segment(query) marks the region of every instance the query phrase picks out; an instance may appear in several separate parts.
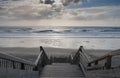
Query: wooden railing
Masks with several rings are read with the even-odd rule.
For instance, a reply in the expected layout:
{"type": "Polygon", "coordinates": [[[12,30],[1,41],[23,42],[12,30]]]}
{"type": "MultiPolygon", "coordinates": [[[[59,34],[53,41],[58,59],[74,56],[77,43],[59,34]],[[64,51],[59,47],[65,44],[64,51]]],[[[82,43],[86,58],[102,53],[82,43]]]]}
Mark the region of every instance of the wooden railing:
{"type": "Polygon", "coordinates": [[[27,61],[25,60],[14,56],[1,53],[0,56],[0,68],[9,69],[15,69],[28,70],[33,70],[33,69],[35,65],[29,61],[27,61]]]}
{"type": "Polygon", "coordinates": [[[89,60],[90,62],[90,58],[85,51],[83,47],[84,46],[80,46],[80,47],[77,52],[74,56],[75,57],[71,57],[72,61],[72,64],[77,64],[81,66],[79,67],[81,67],[84,74],[85,76],[86,74],[87,67],[89,60]]]}
{"type": "Polygon", "coordinates": [[[111,67],[111,64],[112,64],[112,59],[114,56],[117,56],[120,55],[120,50],[116,50],[106,55],[103,56],[97,59],[95,59],[95,60],[91,61],[88,63],[88,70],[94,70],[94,69],[111,69],[112,67],[111,67]],[[101,61],[102,61],[102,62],[101,61]],[[100,62],[101,62],[101,63],[100,62]]]}
{"type": "Polygon", "coordinates": [[[45,65],[49,64],[49,59],[47,55],[42,46],[40,46],[40,53],[35,63],[35,70],[39,71],[39,75],[42,69],[45,65]]]}
{"type": "Polygon", "coordinates": [[[84,71],[89,70],[104,69],[110,69],[114,67],[111,67],[112,63],[112,59],[115,55],[116,56],[120,55],[120,49],[116,50],[112,52],[97,59],[93,60],[91,58],[85,51],[83,47],[84,46],[80,46],[80,47],[77,52],[74,56],[75,57],[71,56],[72,61],[70,62],[73,64],[78,64],[82,66],[80,67],[82,67],[84,71]]]}
{"type": "Polygon", "coordinates": [[[49,63],[49,60],[46,53],[45,52],[42,46],[40,46],[40,53],[35,63],[35,64],[29,61],[16,57],[11,55],[3,54],[1,52],[0,57],[0,68],[6,69],[10,68],[8,69],[17,69],[24,70],[39,71],[39,73],[43,66],[44,66],[49,63]]]}

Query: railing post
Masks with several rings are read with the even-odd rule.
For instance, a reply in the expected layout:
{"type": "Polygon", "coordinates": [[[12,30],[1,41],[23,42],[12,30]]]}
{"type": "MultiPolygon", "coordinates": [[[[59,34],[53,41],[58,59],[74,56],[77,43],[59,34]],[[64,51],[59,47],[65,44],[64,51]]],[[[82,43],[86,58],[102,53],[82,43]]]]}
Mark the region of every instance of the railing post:
{"type": "Polygon", "coordinates": [[[11,68],[11,69],[31,70],[27,67],[32,66],[33,67],[36,65],[31,63],[30,62],[23,59],[17,58],[13,56],[9,56],[12,57],[12,59],[10,58],[10,59],[4,57],[0,57],[0,68],[4,68],[4,69],[11,68]],[[13,59],[13,58],[15,58],[13,59]],[[18,60],[17,60],[18,59],[18,60]]]}
{"type": "Polygon", "coordinates": [[[24,70],[25,70],[25,64],[23,63],[21,63],[21,69],[24,70]]]}
{"type": "Polygon", "coordinates": [[[91,67],[91,63],[88,63],[88,67],[91,67]]]}
{"type": "Polygon", "coordinates": [[[84,52],[82,50],[83,46],[80,46],[79,50],[77,51],[84,52]]]}
{"type": "Polygon", "coordinates": [[[5,67],[7,70],[7,64],[8,64],[6,59],[5,62],[5,67]]]}
{"type": "Polygon", "coordinates": [[[1,57],[0,59],[0,69],[1,67],[1,57]]]}
{"type": "Polygon", "coordinates": [[[111,62],[112,56],[107,56],[105,66],[106,69],[110,69],[111,67],[111,62]]]}
{"type": "Polygon", "coordinates": [[[53,62],[53,57],[51,55],[50,58],[49,64],[52,64],[53,62]]]}
{"type": "Polygon", "coordinates": [[[40,53],[35,63],[36,65],[33,70],[38,70],[39,72],[39,76],[40,74],[42,69],[45,65],[49,63],[49,60],[46,53],[45,52],[42,46],[40,46],[40,53]]]}
{"type": "Polygon", "coordinates": [[[98,61],[95,61],[95,65],[98,65],[98,61]]]}
{"type": "Polygon", "coordinates": [[[13,69],[17,68],[15,67],[15,63],[16,62],[12,61],[13,69]]]}
{"type": "Polygon", "coordinates": [[[44,51],[41,45],[40,48],[40,53],[42,49],[44,51]]]}

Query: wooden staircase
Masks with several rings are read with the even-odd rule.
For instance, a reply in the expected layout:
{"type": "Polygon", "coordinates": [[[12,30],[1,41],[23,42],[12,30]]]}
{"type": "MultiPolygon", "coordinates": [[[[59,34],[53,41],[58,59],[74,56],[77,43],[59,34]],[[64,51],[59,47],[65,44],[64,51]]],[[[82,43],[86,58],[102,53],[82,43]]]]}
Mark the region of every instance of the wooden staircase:
{"type": "Polygon", "coordinates": [[[60,56],[61,57],[52,56],[48,56],[42,46],[40,46],[40,54],[39,54],[37,59],[36,59],[35,63],[32,63],[26,60],[16,57],[8,55],[4,55],[7,57],[2,57],[1,55],[0,60],[0,65],[1,71],[5,70],[4,72],[0,72],[4,74],[2,74],[0,74],[0,78],[7,78],[9,77],[16,78],[38,78],[36,77],[41,78],[85,78],[86,76],[86,67],[88,60],[88,59],[84,52],[83,53],[82,45],[79,49],[75,55],[71,55],[66,57],[60,56]],[[4,75],[7,74],[7,77],[4,75]],[[10,68],[10,72],[9,70],[10,68]],[[18,71],[18,75],[17,73],[18,71]],[[20,77],[17,77],[18,76],[20,77]]]}
{"type": "Polygon", "coordinates": [[[114,54],[108,54],[104,56],[97,59],[91,61],[91,59],[87,54],[82,46],[81,46],[75,54],[70,55],[66,57],[67,56],[48,56],[46,52],[45,51],[41,45],[40,50],[40,54],[39,54],[37,59],[36,59],[35,63],[33,63],[24,59],[10,55],[2,53],[0,53],[0,78],[120,78],[119,72],[120,70],[118,69],[113,69],[113,67],[111,65],[112,61],[112,57],[120,55],[119,52],[120,50],[117,50],[117,53],[114,52],[114,54]],[[103,61],[102,64],[103,64],[102,66],[98,67],[99,63],[101,65],[101,61],[102,61],[105,60],[105,65],[103,61]],[[103,70],[103,69],[107,69],[108,70],[103,70]],[[100,69],[102,70],[97,70],[100,69]],[[114,76],[113,74],[114,72],[114,76]]]}
{"type": "Polygon", "coordinates": [[[43,69],[40,74],[40,78],[84,78],[85,77],[80,67],[76,65],[72,65],[68,63],[54,63],[51,65],[46,65],[43,69]]]}

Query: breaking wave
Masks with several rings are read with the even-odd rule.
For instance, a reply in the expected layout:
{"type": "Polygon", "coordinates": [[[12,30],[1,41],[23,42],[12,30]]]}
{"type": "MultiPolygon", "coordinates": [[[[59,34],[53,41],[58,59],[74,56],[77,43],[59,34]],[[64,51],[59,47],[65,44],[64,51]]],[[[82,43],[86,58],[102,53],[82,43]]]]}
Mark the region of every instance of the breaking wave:
{"type": "Polygon", "coordinates": [[[33,35],[35,34],[40,36],[41,34],[48,35],[52,34],[53,35],[60,35],[75,36],[79,36],[77,37],[83,36],[83,35],[87,37],[87,36],[91,37],[89,36],[95,36],[93,37],[97,36],[116,37],[120,37],[120,27],[50,27],[52,28],[48,27],[44,28],[46,27],[0,27],[0,36],[3,35],[11,34],[12,36],[12,34],[16,35],[15,34],[17,35],[21,34],[19,35],[29,34],[33,35]]]}

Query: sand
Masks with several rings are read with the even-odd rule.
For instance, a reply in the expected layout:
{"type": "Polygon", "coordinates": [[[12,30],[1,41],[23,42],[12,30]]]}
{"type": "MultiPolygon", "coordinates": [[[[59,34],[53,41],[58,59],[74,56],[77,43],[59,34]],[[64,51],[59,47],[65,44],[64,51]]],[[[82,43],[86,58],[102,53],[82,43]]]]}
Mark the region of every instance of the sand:
{"type": "MultiPolygon", "coordinates": [[[[30,48],[16,47],[0,47],[0,52],[12,55],[25,59],[33,62],[34,63],[37,58],[38,54],[39,56],[40,51],[39,47],[34,48],[30,48]]],[[[60,48],[56,48],[44,47],[44,49],[47,54],[47,55],[52,56],[50,55],[61,56],[67,56],[73,54],[75,54],[77,51],[77,49],[72,49],[60,48]]],[[[89,50],[91,49],[85,51],[94,59],[104,55],[110,52],[110,50],[91,50],[93,49],[89,50]]]]}

